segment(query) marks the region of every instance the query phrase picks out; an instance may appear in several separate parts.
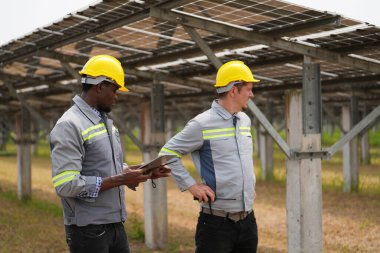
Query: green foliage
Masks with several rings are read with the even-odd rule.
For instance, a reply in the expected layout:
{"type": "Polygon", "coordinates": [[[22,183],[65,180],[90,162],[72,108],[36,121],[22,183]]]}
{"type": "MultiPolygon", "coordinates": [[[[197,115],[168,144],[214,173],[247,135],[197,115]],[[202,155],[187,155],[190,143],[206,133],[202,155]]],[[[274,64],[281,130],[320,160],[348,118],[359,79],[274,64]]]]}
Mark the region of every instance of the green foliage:
{"type": "MultiPolygon", "coordinates": [[[[326,146],[330,146],[336,143],[339,139],[343,137],[343,135],[338,127],[335,127],[331,135],[327,132],[329,131],[324,130],[322,134],[322,145],[326,146]]],[[[370,146],[373,147],[380,147],[380,128],[377,128],[374,132],[371,128],[369,131],[369,136],[370,146]]]]}
{"type": "Polygon", "coordinates": [[[129,214],[126,224],[126,228],[128,236],[132,239],[136,240],[141,241],[143,242],[145,237],[144,228],[142,219],[135,214],[129,214]]]}
{"type": "MultiPolygon", "coordinates": [[[[126,135],[123,135],[119,138],[123,138],[125,144],[126,150],[127,151],[139,151],[139,147],[135,145],[135,143],[130,139],[128,135],[124,134],[126,135]]],[[[139,136],[140,135],[138,129],[136,128],[132,131],[134,135],[135,137],[136,135],[137,139],[140,139],[139,136]]]]}
{"type": "Polygon", "coordinates": [[[375,132],[371,130],[369,132],[370,146],[376,147],[380,147],[380,127],[378,127],[376,132],[375,132]]]}
{"type": "Polygon", "coordinates": [[[335,127],[333,130],[332,134],[330,135],[327,130],[324,130],[322,133],[322,139],[321,137],[322,146],[330,146],[336,143],[342,136],[342,135],[339,128],[335,127]]]}

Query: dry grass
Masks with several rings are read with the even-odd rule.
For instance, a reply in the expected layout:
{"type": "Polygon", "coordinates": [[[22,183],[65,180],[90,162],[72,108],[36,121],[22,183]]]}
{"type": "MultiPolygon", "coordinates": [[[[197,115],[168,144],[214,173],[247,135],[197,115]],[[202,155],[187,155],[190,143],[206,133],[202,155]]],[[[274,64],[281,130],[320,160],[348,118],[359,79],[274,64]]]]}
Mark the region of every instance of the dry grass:
{"type": "MultiPolygon", "coordinates": [[[[15,156],[0,157],[0,253],[37,252],[68,253],[64,237],[62,216],[34,202],[51,203],[55,206],[59,206],[59,200],[56,196],[52,187],[51,180],[50,162],[48,158],[34,157],[32,171],[33,203],[21,203],[15,200],[17,173],[15,156]]],[[[380,247],[380,193],[379,189],[380,181],[380,162],[370,166],[360,167],[360,193],[345,194],[341,192],[342,178],[341,166],[337,161],[323,162],[323,178],[324,184],[323,203],[324,252],[376,252],[380,247]]],[[[266,182],[258,181],[257,186],[258,197],[254,206],[259,228],[259,252],[287,252],[285,194],[284,177],[285,173],[284,162],[276,161],[276,168],[275,173],[277,182],[266,182]]],[[[168,249],[162,252],[174,252],[183,253],[194,252],[194,241],[193,236],[196,224],[198,205],[193,201],[189,193],[181,193],[170,178],[168,184],[169,240],[168,249]]],[[[141,185],[136,192],[127,191],[127,208],[129,212],[129,218],[127,222],[127,228],[132,250],[136,253],[157,252],[148,250],[142,241],[143,217],[143,188],[141,185]]],[[[132,155],[127,158],[132,165],[141,162],[140,156],[132,155]]],[[[258,164],[256,166],[257,174],[259,174],[258,164]]],[[[186,163],[191,164],[187,159],[186,163]]]]}

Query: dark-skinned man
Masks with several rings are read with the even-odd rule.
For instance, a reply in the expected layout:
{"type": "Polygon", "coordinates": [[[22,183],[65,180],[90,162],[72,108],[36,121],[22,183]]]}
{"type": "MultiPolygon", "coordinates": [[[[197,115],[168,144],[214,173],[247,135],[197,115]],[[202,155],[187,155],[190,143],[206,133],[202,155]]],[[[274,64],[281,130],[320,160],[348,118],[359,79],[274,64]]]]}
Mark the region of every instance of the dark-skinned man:
{"type": "Polygon", "coordinates": [[[53,184],[57,193],[61,200],[64,211],[64,220],[67,243],[71,253],[130,253],[128,241],[123,224],[127,218],[125,207],[125,185],[132,189],[148,179],[170,176],[170,169],[166,167],[156,170],[153,174],[145,175],[138,169],[139,165],[129,166],[123,163],[123,155],[118,131],[106,114],[110,112],[118,97],[117,91],[127,92],[124,81],[124,72],[120,62],[114,57],[107,55],[98,55],[89,59],[81,71],[82,94],[74,97],[72,107],[66,111],[58,121],[50,134],[53,184]]]}

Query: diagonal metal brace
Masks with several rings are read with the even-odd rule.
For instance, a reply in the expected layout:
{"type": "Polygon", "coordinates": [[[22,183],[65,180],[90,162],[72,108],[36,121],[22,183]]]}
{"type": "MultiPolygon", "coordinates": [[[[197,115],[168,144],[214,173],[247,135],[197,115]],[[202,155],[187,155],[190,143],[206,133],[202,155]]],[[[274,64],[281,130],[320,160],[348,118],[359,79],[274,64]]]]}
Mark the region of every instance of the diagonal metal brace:
{"type": "Polygon", "coordinates": [[[292,159],[292,152],[287,144],[277,132],[271,124],[260,110],[254,103],[251,99],[248,102],[248,106],[249,108],[260,123],[264,128],[271,136],[276,143],[277,143],[280,148],[289,159],[292,159]]]}
{"type": "Polygon", "coordinates": [[[364,118],[357,124],[336,143],[328,149],[328,159],[331,159],[332,156],[348,142],[352,140],[354,138],[359,134],[364,131],[372,124],[380,119],[380,105],[378,105],[375,109],[364,118]]]}

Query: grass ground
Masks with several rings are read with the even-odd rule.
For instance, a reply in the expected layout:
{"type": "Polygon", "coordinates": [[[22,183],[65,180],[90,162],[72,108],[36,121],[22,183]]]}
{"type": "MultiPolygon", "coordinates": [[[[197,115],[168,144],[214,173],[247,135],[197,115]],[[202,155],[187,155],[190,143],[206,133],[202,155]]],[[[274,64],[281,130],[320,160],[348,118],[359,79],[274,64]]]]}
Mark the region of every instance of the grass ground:
{"type": "MultiPolygon", "coordinates": [[[[14,155],[0,156],[0,253],[68,253],[64,237],[63,222],[59,201],[54,192],[51,182],[50,159],[46,156],[33,157],[32,168],[32,187],[33,195],[32,200],[20,203],[17,199],[17,176],[16,159],[14,155]]],[[[331,161],[324,161],[322,165],[323,191],[323,218],[324,252],[376,252],[380,247],[380,150],[374,150],[372,155],[373,159],[373,166],[360,166],[360,182],[359,193],[342,193],[342,169],[339,155],[331,161]]],[[[255,205],[255,209],[259,230],[259,252],[287,252],[286,223],[285,192],[285,166],[281,155],[275,154],[275,180],[271,182],[257,181],[257,197],[255,205]]],[[[193,236],[196,224],[198,206],[189,193],[181,193],[175,185],[172,179],[168,179],[168,198],[169,240],[167,249],[159,252],[172,253],[183,253],[194,252],[194,243],[193,236]]],[[[149,250],[144,244],[143,217],[143,187],[139,186],[137,192],[127,191],[127,206],[129,217],[126,226],[133,252],[137,253],[158,252],[149,250]]],[[[135,164],[141,162],[141,156],[137,154],[128,154],[127,159],[130,164],[135,164]]],[[[192,167],[191,162],[187,157],[185,161],[188,167],[192,167]]],[[[259,167],[256,163],[256,174],[259,179],[259,167]]]]}

